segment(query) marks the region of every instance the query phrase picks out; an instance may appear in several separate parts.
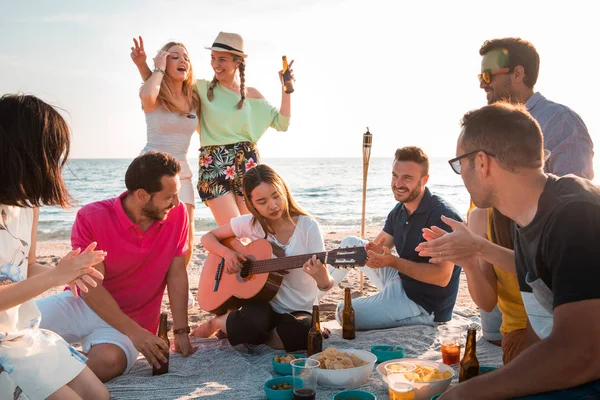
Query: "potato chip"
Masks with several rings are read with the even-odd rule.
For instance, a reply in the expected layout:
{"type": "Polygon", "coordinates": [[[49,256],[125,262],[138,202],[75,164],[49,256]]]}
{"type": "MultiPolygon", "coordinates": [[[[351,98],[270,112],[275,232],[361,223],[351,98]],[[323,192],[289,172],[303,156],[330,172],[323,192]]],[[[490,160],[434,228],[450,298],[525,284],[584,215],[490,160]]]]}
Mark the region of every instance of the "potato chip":
{"type": "Polygon", "coordinates": [[[322,352],[316,359],[321,363],[320,368],[323,369],[330,369],[334,370],[354,368],[367,364],[368,363],[356,356],[356,355],[339,351],[334,348],[328,348],[322,352]]]}

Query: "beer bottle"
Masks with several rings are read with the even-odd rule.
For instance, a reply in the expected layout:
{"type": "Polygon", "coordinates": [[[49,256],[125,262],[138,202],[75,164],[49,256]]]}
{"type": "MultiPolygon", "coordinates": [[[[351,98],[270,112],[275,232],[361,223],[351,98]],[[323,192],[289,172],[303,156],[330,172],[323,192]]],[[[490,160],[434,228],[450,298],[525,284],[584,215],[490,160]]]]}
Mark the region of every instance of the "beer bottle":
{"type": "Polygon", "coordinates": [[[320,327],[319,309],[318,305],[313,305],[312,320],[310,329],[308,333],[307,356],[309,357],[314,354],[318,353],[322,351],[323,339],[322,333],[320,327]]]}
{"type": "Polygon", "coordinates": [[[284,54],[284,56],[282,56],[283,68],[283,73],[284,89],[285,93],[290,94],[294,92],[293,81],[288,66],[287,58],[284,54]]]}
{"type": "Polygon", "coordinates": [[[479,374],[479,363],[476,356],[476,328],[468,328],[467,338],[464,355],[460,362],[459,378],[459,382],[463,382],[479,374]]]}
{"type": "MultiPolygon", "coordinates": [[[[167,335],[167,313],[161,313],[160,318],[160,323],[158,333],[158,337],[164,340],[168,349],[170,346],[170,342],[167,335]]],[[[164,363],[159,360],[157,361],[162,365],[158,369],[153,366],[152,375],[160,375],[168,373],[169,363],[169,351],[164,351],[160,346],[156,346],[168,361],[164,363]]]]}
{"type": "Polygon", "coordinates": [[[345,288],[345,294],[344,307],[342,313],[342,328],[343,338],[350,340],[355,339],[355,313],[351,303],[351,293],[350,288],[345,288]]]}

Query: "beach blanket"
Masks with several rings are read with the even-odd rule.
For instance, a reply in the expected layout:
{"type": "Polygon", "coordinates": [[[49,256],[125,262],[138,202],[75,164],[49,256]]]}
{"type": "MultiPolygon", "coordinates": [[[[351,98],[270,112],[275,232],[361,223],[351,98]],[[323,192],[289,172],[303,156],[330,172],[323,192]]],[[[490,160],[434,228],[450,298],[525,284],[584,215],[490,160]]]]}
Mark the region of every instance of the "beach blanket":
{"type": "MultiPolygon", "coordinates": [[[[141,356],[128,374],[114,379],[106,384],[112,399],[127,400],[141,399],[154,400],[203,398],[212,400],[229,399],[266,399],[263,384],[269,379],[279,376],[273,372],[271,362],[274,355],[285,353],[265,346],[231,346],[226,339],[222,340],[213,338],[197,340],[193,343],[199,347],[198,352],[187,358],[183,358],[178,354],[170,354],[169,373],[161,376],[151,377],[151,368],[141,356]]],[[[390,329],[357,332],[356,339],[350,341],[342,339],[340,325],[335,321],[328,321],[321,324],[331,330],[331,337],[324,341],[324,347],[334,347],[340,349],[354,348],[368,351],[373,344],[386,344],[404,347],[406,358],[420,358],[437,361],[441,361],[440,346],[436,339],[436,328],[428,326],[407,326],[390,329]]],[[[479,332],[477,344],[477,355],[480,365],[502,366],[501,349],[497,346],[490,344],[481,337],[479,332]]],[[[475,308],[457,308],[454,313],[452,324],[467,326],[473,325],[480,326],[479,313],[475,308]]],[[[365,384],[361,385],[360,389],[371,391],[380,398],[387,398],[387,387],[375,369],[365,384]]],[[[338,390],[318,387],[317,399],[331,399],[338,390]]]]}

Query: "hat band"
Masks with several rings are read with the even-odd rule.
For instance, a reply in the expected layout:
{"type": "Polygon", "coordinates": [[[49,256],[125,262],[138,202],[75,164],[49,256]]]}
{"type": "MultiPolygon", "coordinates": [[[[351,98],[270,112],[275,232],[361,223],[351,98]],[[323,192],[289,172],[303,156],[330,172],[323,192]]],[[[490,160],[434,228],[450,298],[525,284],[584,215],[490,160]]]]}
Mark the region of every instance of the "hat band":
{"type": "Polygon", "coordinates": [[[212,47],[217,47],[232,51],[238,52],[243,54],[243,51],[237,49],[231,46],[225,44],[214,42],[216,43],[213,43],[212,47]]]}

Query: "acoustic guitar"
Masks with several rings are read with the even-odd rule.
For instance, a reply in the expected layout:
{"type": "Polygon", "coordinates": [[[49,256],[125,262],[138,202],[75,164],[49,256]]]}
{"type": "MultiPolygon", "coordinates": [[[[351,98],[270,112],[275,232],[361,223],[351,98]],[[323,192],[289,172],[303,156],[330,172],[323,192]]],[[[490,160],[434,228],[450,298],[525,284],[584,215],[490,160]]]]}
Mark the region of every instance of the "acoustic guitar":
{"type": "Polygon", "coordinates": [[[245,302],[260,301],[268,302],[276,295],[283,280],[283,271],[302,267],[307,260],[314,255],[322,262],[338,268],[351,268],[364,265],[367,258],[366,250],[363,246],[359,247],[340,248],[330,251],[285,257],[273,258],[273,249],[270,242],[265,239],[258,239],[245,246],[238,242],[238,246],[234,248],[231,241],[222,241],[225,246],[244,255],[248,259],[243,264],[242,269],[236,274],[229,274],[224,271],[224,260],[219,256],[209,253],[203,267],[198,286],[198,304],[204,310],[217,315],[222,315],[230,310],[240,308],[245,302]]]}

